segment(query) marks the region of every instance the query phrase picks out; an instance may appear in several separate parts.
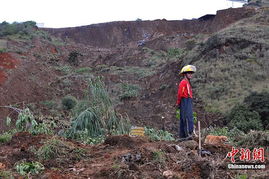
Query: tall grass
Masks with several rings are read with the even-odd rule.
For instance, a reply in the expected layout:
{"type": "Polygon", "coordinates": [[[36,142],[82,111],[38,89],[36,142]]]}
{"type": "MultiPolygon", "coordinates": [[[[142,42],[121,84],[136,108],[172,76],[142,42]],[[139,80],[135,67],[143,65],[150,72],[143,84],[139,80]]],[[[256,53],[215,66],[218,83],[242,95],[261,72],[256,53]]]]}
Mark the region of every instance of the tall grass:
{"type": "MultiPolygon", "coordinates": [[[[70,138],[81,138],[82,133],[86,140],[87,137],[93,138],[94,137],[98,137],[109,134],[125,134],[129,133],[130,127],[130,122],[128,118],[125,118],[116,112],[106,89],[105,90],[105,85],[102,81],[100,77],[89,80],[89,95],[88,99],[91,101],[87,102],[89,103],[85,102],[83,108],[85,108],[85,105],[88,105],[86,109],[79,113],[74,110],[74,114],[77,114],[71,125],[71,128],[66,132],[66,136],[70,138]]],[[[79,110],[78,108],[75,110],[79,110]]]]}

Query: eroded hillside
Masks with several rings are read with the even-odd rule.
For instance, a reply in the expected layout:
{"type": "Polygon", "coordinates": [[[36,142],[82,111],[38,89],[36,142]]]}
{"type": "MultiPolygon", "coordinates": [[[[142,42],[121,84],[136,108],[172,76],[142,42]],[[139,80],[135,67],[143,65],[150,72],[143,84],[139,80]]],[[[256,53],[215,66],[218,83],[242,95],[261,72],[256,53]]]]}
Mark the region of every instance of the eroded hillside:
{"type": "Polygon", "coordinates": [[[245,8],[221,10],[215,15],[207,15],[195,20],[171,21],[162,20],[127,22],[114,22],[81,27],[60,29],[39,29],[29,23],[23,23],[17,31],[0,31],[0,130],[8,130],[7,124],[16,129],[0,134],[0,177],[9,178],[29,175],[34,178],[208,178],[268,178],[268,134],[266,131],[250,131],[246,134],[236,128],[212,128],[212,126],[222,126],[224,122],[223,117],[229,110],[253,91],[268,91],[268,52],[269,46],[268,35],[269,21],[267,8],[245,8]],[[198,156],[198,139],[187,141],[175,141],[178,127],[174,106],[179,79],[178,71],[184,64],[196,64],[198,71],[193,79],[195,111],[202,125],[202,147],[206,152],[203,157],[198,156]],[[231,161],[227,154],[233,147],[252,149],[258,147],[265,147],[265,158],[256,158],[256,162],[262,161],[267,167],[263,170],[228,170],[227,166],[231,161]],[[131,125],[145,126],[145,137],[132,137],[125,135],[118,135],[128,124],[129,118],[131,125]],[[228,142],[215,145],[203,143],[206,134],[223,135],[227,136],[228,142]],[[31,173],[23,173],[23,166],[35,167],[31,173]],[[98,83],[101,87],[91,82],[100,78],[104,83],[98,83]],[[174,136],[166,131],[157,131],[152,127],[171,131],[174,136]],[[88,134],[103,134],[98,136],[88,134]],[[102,143],[97,145],[88,144],[102,143]]]}
{"type": "MultiPolygon", "coordinates": [[[[185,56],[202,41],[208,38],[213,33],[241,19],[251,16],[256,13],[255,9],[247,8],[239,8],[219,11],[216,16],[204,16],[196,20],[170,21],[162,20],[139,22],[115,22],[74,28],[60,29],[44,29],[45,31],[35,29],[32,38],[22,38],[18,36],[10,36],[5,39],[6,52],[19,62],[15,69],[3,70],[6,74],[6,80],[1,85],[1,105],[15,105],[19,106],[27,105],[38,113],[42,113],[39,108],[52,108],[50,112],[58,114],[54,111],[61,111],[61,99],[66,95],[72,95],[81,100],[87,88],[87,79],[94,75],[99,75],[103,76],[109,91],[114,100],[115,107],[122,113],[127,113],[134,124],[139,125],[149,125],[173,131],[177,130],[173,106],[175,102],[178,78],[178,70],[184,63],[185,56]],[[71,52],[78,53],[76,65],[69,61],[71,52]],[[47,32],[51,33],[57,37],[50,36],[47,32]]],[[[197,98],[196,110],[199,117],[205,121],[203,125],[208,125],[211,114],[204,111],[204,106],[201,100],[197,98]]],[[[11,111],[6,108],[2,108],[1,117],[5,118],[11,111]]]]}

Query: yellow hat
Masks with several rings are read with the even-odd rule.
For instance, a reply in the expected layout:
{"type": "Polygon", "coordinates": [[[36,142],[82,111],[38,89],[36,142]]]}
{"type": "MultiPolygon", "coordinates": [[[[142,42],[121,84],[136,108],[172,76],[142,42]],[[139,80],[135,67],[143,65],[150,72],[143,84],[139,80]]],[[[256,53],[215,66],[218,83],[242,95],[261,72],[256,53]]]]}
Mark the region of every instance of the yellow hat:
{"type": "Polygon", "coordinates": [[[185,66],[181,69],[180,74],[182,74],[188,72],[196,72],[196,67],[193,65],[187,65],[185,66]]]}

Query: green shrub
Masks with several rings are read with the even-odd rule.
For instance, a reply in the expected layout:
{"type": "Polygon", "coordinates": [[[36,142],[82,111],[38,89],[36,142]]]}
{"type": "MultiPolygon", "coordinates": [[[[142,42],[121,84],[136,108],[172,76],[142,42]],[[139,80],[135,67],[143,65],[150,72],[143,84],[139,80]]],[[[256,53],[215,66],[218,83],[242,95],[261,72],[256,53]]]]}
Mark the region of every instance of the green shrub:
{"type": "Polygon", "coordinates": [[[20,175],[33,175],[38,174],[46,168],[41,164],[42,163],[31,161],[33,162],[29,162],[23,161],[18,163],[17,164],[16,162],[15,167],[17,171],[20,175]]]}
{"type": "Polygon", "coordinates": [[[156,151],[152,152],[152,157],[154,162],[155,161],[162,164],[166,161],[166,157],[164,152],[160,150],[158,151],[156,151]]]}
{"type": "Polygon", "coordinates": [[[10,35],[19,35],[18,37],[23,37],[30,36],[26,38],[31,38],[32,36],[32,34],[31,34],[36,27],[36,23],[33,21],[28,21],[21,23],[15,22],[11,24],[10,24],[6,22],[2,22],[0,25],[0,37],[2,37],[10,35]]]}
{"type": "Polygon", "coordinates": [[[73,51],[69,53],[68,62],[73,65],[78,66],[79,62],[79,61],[78,57],[83,55],[81,54],[80,53],[76,51],[73,51]]]}
{"type": "Polygon", "coordinates": [[[219,136],[228,136],[229,135],[229,131],[228,127],[218,128],[217,126],[216,128],[212,128],[209,130],[209,134],[219,136]]]}
{"type": "Polygon", "coordinates": [[[258,112],[259,114],[264,127],[269,129],[269,92],[263,92],[259,93],[256,92],[252,93],[244,99],[244,104],[245,102],[248,106],[250,110],[258,112]]]}
{"type": "Polygon", "coordinates": [[[64,136],[70,138],[78,140],[85,139],[84,143],[86,143],[92,139],[96,139],[97,141],[105,135],[108,134],[128,134],[130,130],[130,122],[128,118],[125,118],[118,114],[115,111],[110,98],[103,82],[102,82],[100,77],[94,79],[90,79],[89,82],[90,94],[86,98],[92,100],[83,100],[78,107],[74,108],[73,112],[75,116],[74,120],[73,120],[69,129],[65,131],[64,136]]]}
{"type": "Polygon", "coordinates": [[[19,112],[17,121],[16,122],[16,127],[17,129],[22,131],[26,131],[31,130],[29,129],[36,127],[34,126],[38,125],[32,113],[29,109],[30,108],[26,108],[24,109],[20,112],[19,112]]]}
{"type": "Polygon", "coordinates": [[[78,117],[72,123],[72,134],[74,138],[79,138],[80,133],[77,132],[86,131],[88,132],[88,136],[97,136],[105,134],[102,126],[102,122],[98,117],[96,113],[93,108],[89,108],[84,111],[80,113],[78,117]]]}
{"type": "MultiPolygon", "coordinates": [[[[96,144],[103,143],[105,139],[105,135],[102,135],[91,137],[92,136],[88,133],[90,133],[87,128],[84,130],[78,130],[73,134],[72,138],[73,138],[82,143],[85,144],[95,145],[96,144]]],[[[65,135],[68,136],[68,134],[65,135]]],[[[103,130],[102,132],[104,132],[103,130]]]]}
{"type": "Polygon", "coordinates": [[[8,171],[4,170],[0,170],[0,178],[3,179],[14,179],[14,175],[13,177],[12,172],[7,170],[8,171]]]}
{"type": "Polygon", "coordinates": [[[2,134],[0,134],[0,143],[4,143],[9,142],[12,138],[12,136],[17,132],[14,128],[14,130],[12,130],[5,132],[2,134]]]}
{"type": "Polygon", "coordinates": [[[166,141],[171,141],[175,140],[173,136],[174,135],[168,132],[169,131],[159,130],[152,128],[145,127],[145,135],[149,137],[150,140],[155,141],[165,140],[166,141]]]}
{"type": "Polygon", "coordinates": [[[185,53],[183,49],[177,48],[172,48],[168,49],[168,50],[167,54],[169,58],[174,58],[172,57],[180,58],[183,54],[184,56],[184,52],[185,53]]]}
{"type": "Polygon", "coordinates": [[[227,128],[229,127],[218,128],[220,127],[217,127],[213,128],[208,128],[207,131],[202,130],[202,136],[206,136],[210,134],[210,135],[223,136],[227,136],[230,142],[234,143],[238,141],[238,139],[244,136],[245,135],[243,131],[240,130],[235,127],[231,129],[227,128]]]}
{"type": "Polygon", "coordinates": [[[228,117],[228,122],[229,120],[228,126],[231,128],[236,127],[240,130],[244,131],[246,133],[250,130],[261,130],[263,129],[262,124],[262,122],[258,113],[254,111],[250,111],[250,109],[245,105],[236,105],[231,111],[228,117]]]}
{"type": "Polygon", "coordinates": [[[67,110],[71,110],[72,109],[76,106],[77,102],[77,99],[75,97],[68,95],[69,96],[65,96],[62,100],[62,103],[63,109],[67,110]]]}
{"type": "Polygon", "coordinates": [[[122,83],[121,87],[122,89],[122,94],[118,97],[122,100],[125,99],[129,99],[133,97],[137,97],[139,94],[139,90],[140,90],[139,86],[125,83],[122,83]]]}
{"type": "Polygon", "coordinates": [[[269,146],[269,131],[250,131],[249,133],[244,136],[243,137],[243,138],[238,141],[237,140],[237,145],[241,147],[247,147],[254,148],[265,147],[265,148],[269,146]]]}
{"type": "Polygon", "coordinates": [[[76,159],[80,159],[84,156],[85,152],[83,149],[79,148],[77,148],[71,143],[60,140],[56,138],[52,138],[44,143],[44,145],[39,148],[37,152],[37,155],[40,160],[48,160],[53,159],[60,158],[63,160],[67,160],[68,158],[75,157],[76,159]]]}
{"type": "Polygon", "coordinates": [[[47,160],[59,157],[59,155],[65,154],[65,151],[63,150],[66,146],[66,144],[60,140],[56,139],[52,139],[50,140],[49,140],[42,146],[38,149],[37,154],[39,159],[43,160],[47,160]]]}
{"type": "MultiPolygon", "coordinates": [[[[21,110],[18,115],[18,119],[16,121],[16,130],[21,131],[27,131],[34,135],[39,134],[52,134],[53,132],[50,125],[47,124],[42,122],[40,123],[37,122],[34,117],[32,113],[29,109],[30,108],[26,108],[22,110],[21,110]]],[[[11,122],[11,118],[8,117],[6,123],[7,121],[7,125],[9,126],[11,122]]]]}

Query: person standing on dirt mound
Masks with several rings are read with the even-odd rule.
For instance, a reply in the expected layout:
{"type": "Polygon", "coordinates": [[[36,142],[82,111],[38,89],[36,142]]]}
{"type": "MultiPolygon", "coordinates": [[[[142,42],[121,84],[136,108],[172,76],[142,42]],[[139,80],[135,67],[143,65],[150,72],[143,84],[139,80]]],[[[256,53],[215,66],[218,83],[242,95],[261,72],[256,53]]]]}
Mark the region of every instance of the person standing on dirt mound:
{"type": "Polygon", "coordinates": [[[192,89],[191,85],[190,80],[192,77],[193,73],[197,72],[196,71],[196,67],[192,65],[186,65],[181,69],[180,73],[183,77],[183,79],[180,83],[178,88],[178,92],[177,103],[176,102],[177,107],[180,111],[179,133],[179,135],[180,139],[192,139],[192,136],[194,128],[193,108],[192,100],[193,98],[192,89]]]}

